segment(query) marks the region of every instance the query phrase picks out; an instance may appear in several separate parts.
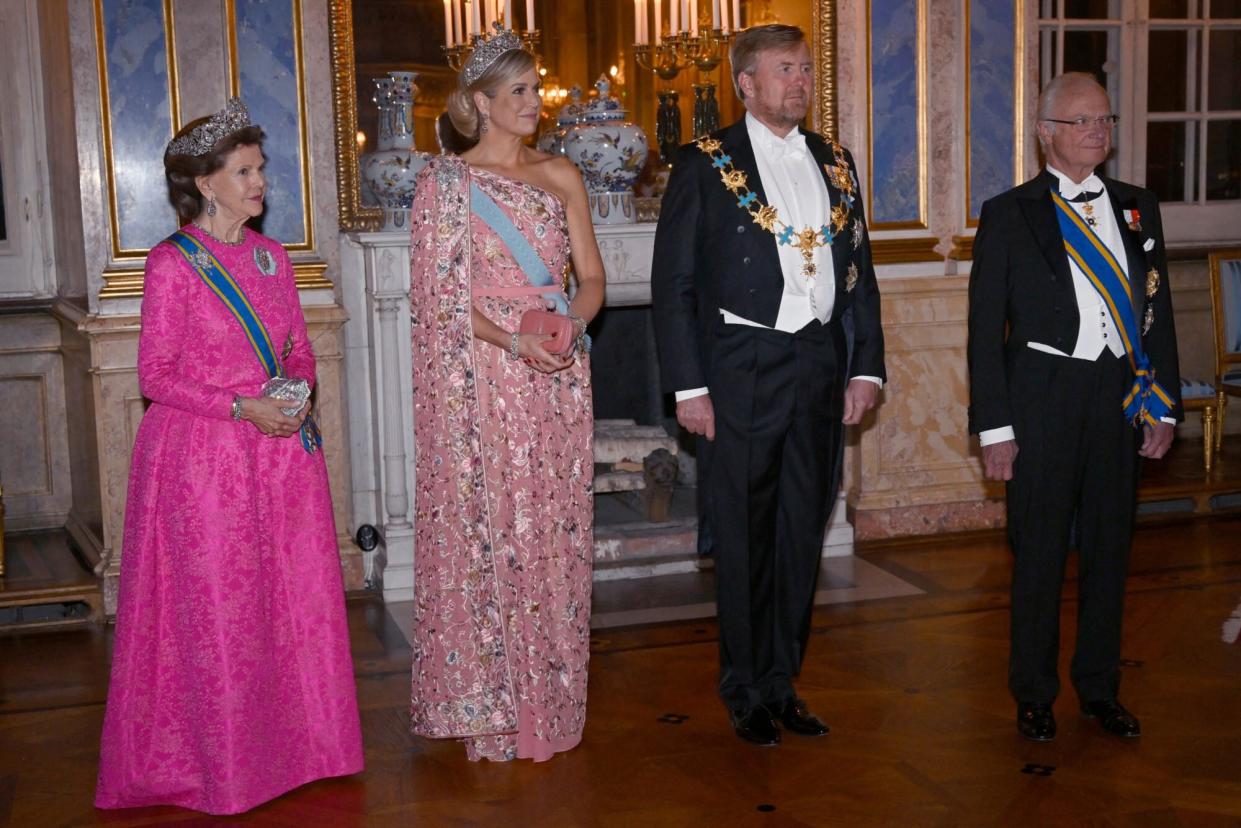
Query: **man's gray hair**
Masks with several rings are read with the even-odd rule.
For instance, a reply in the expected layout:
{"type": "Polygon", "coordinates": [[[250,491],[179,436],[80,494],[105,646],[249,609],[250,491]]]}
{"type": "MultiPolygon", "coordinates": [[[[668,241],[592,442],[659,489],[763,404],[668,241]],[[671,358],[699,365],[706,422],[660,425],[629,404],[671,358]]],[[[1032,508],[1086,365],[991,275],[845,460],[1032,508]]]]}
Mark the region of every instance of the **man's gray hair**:
{"type": "Polygon", "coordinates": [[[1037,104],[1036,118],[1038,122],[1044,121],[1053,117],[1055,106],[1060,97],[1066,90],[1079,88],[1083,86],[1092,85],[1102,90],[1106,96],[1107,92],[1094,75],[1086,72],[1066,72],[1052,79],[1040,93],[1037,104]]]}
{"type": "Polygon", "coordinates": [[[739,81],[741,73],[752,74],[756,71],[758,56],[763,51],[789,49],[805,42],[805,34],[799,27],[783,24],[768,24],[748,28],[737,34],[730,48],[729,54],[735,91],[740,100],[746,100],[739,81]]]}

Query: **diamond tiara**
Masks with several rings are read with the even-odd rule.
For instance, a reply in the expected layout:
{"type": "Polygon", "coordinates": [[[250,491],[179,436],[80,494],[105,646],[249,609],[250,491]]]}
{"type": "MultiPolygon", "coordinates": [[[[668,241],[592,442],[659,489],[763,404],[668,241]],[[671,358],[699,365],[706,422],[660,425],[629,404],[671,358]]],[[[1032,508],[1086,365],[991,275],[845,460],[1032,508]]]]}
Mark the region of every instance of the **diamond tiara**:
{"type": "Polygon", "coordinates": [[[503,29],[498,21],[492,24],[496,30],[496,34],[482,40],[474,49],[461,70],[462,87],[467,88],[480,78],[496,60],[507,52],[524,48],[521,38],[511,30],[503,29]]]}
{"type": "Polygon", "coordinates": [[[222,110],[214,114],[204,123],[195,128],[185,135],[174,139],[167,146],[166,155],[179,155],[202,156],[208,154],[218,141],[227,136],[242,129],[253,126],[246,106],[240,98],[234,97],[229,99],[222,110]]]}

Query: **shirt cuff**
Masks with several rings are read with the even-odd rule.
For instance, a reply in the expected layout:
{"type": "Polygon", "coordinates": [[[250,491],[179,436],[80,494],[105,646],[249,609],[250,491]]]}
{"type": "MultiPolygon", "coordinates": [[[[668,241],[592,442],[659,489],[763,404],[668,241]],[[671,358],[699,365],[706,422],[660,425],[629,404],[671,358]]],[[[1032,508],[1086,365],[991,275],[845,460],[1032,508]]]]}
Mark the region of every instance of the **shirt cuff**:
{"type": "Polygon", "coordinates": [[[1177,421],[1173,418],[1169,417],[1161,417],[1160,421],[1174,426],[1177,425],[1177,421]]]}
{"type": "Polygon", "coordinates": [[[874,383],[882,389],[884,385],[884,383],[882,379],[878,377],[865,375],[859,375],[851,378],[851,380],[862,380],[874,383]]]}
{"type": "Polygon", "coordinates": [[[982,431],[979,434],[980,446],[986,446],[1006,441],[1015,440],[1015,433],[1012,426],[1001,427],[982,431]]]}
{"type": "Polygon", "coordinates": [[[675,392],[675,399],[677,403],[697,397],[707,395],[710,390],[706,387],[684,390],[675,392]]]}

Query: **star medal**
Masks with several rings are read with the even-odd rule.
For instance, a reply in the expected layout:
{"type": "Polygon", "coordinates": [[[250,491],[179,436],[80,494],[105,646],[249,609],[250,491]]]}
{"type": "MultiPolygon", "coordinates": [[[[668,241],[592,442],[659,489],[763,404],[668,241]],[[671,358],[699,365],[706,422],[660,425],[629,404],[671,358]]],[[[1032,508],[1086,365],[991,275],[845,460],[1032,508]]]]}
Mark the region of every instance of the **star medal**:
{"type": "Polygon", "coordinates": [[[1153,307],[1148,304],[1145,309],[1142,328],[1142,333],[1144,336],[1149,332],[1154,320],[1153,307]]]}
{"type": "Polygon", "coordinates": [[[859,275],[858,269],[856,263],[852,263],[848,266],[845,284],[845,292],[852,292],[857,283],[859,275]]]}
{"type": "Polygon", "coordinates": [[[213,260],[210,254],[204,249],[201,248],[194,251],[190,257],[195,267],[200,270],[209,270],[213,264],[213,260]]]}
{"type": "Polygon", "coordinates": [[[852,246],[854,250],[859,249],[863,240],[863,230],[861,221],[857,218],[854,218],[852,226],[852,246]]]}
{"type": "Polygon", "coordinates": [[[1094,209],[1092,203],[1086,202],[1082,204],[1085,215],[1085,219],[1088,225],[1092,227],[1097,226],[1097,220],[1094,214],[1094,209]]]}
{"type": "Polygon", "coordinates": [[[1148,298],[1152,297],[1157,293],[1160,282],[1160,275],[1157,269],[1151,268],[1146,275],[1146,280],[1145,293],[1148,298]]]}
{"type": "Polygon", "coordinates": [[[254,260],[256,265],[261,273],[266,276],[271,276],[278,272],[274,258],[268,250],[262,247],[256,246],[254,250],[254,260]]]}

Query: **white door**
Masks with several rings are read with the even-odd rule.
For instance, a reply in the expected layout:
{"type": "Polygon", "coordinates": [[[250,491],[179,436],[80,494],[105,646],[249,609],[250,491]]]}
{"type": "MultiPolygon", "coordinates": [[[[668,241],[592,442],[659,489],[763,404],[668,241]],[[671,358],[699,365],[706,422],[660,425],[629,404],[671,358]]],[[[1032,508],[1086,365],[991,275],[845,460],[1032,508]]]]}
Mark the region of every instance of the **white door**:
{"type": "Polygon", "coordinates": [[[37,35],[33,4],[25,0],[3,0],[0,4],[0,300],[51,298],[56,292],[51,258],[43,225],[47,195],[43,190],[45,177],[41,168],[43,154],[39,150],[42,99],[33,92],[42,85],[37,60],[37,35]]]}

